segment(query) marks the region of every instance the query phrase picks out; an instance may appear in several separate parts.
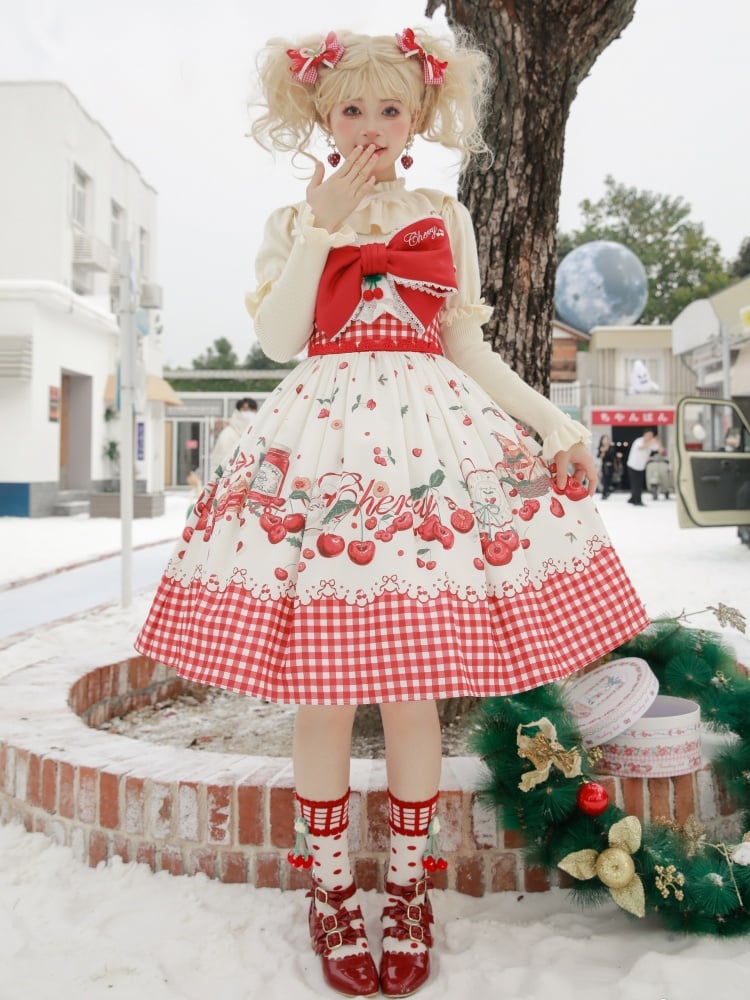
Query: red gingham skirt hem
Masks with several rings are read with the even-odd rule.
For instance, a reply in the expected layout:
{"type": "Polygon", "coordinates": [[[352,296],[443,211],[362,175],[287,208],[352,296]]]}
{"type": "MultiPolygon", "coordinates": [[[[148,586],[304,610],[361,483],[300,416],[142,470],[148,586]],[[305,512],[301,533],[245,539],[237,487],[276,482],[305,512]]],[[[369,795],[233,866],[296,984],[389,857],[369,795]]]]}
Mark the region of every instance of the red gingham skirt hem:
{"type": "Polygon", "coordinates": [[[558,573],[538,589],[529,587],[520,594],[468,602],[447,591],[425,603],[402,594],[386,594],[360,607],[330,597],[302,606],[292,600],[256,601],[238,584],[219,591],[193,581],[188,587],[164,576],[135,647],[143,654],[169,665],[190,680],[279,703],[292,704],[359,704],[510,695],[556,681],[586,666],[645,628],[649,620],[612,548],[604,548],[580,573],[558,573]]]}

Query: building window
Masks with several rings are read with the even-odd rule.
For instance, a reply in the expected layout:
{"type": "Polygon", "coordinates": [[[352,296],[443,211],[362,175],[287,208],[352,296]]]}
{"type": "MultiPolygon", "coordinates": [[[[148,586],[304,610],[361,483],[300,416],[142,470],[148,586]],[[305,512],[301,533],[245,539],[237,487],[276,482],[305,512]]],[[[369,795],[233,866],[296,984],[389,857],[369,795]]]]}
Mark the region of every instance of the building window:
{"type": "Polygon", "coordinates": [[[89,218],[89,208],[88,204],[91,185],[91,179],[77,166],[74,167],[72,196],[72,217],[74,222],[78,224],[81,228],[86,229],[89,218]]]}
{"type": "Polygon", "coordinates": [[[110,247],[117,253],[119,253],[122,237],[123,209],[116,201],[112,200],[111,205],[110,230],[110,247]]]}
{"type": "Polygon", "coordinates": [[[148,279],[149,271],[149,232],[144,228],[140,226],[139,233],[139,273],[142,280],[148,279]]]}

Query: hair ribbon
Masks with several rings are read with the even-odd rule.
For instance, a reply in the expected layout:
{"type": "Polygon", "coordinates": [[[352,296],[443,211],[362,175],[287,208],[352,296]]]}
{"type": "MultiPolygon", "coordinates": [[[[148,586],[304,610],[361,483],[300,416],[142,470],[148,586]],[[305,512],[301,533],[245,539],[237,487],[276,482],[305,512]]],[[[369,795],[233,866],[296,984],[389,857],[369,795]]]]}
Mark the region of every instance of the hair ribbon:
{"type": "Polygon", "coordinates": [[[299,49],[288,49],[287,54],[291,61],[290,71],[297,80],[304,83],[313,84],[317,82],[319,65],[323,65],[329,68],[333,68],[343,56],[345,51],[334,32],[329,32],[316,49],[304,47],[299,49]]]}
{"type": "Polygon", "coordinates": [[[406,58],[417,56],[422,61],[424,69],[424,84],[429,85],[441,85],[444,81],[444,71],[449,63],[439,61],[435,56],[427,52],[423,46],[417,41],[413,29],[407,27],[402,33],[395,36],[399,46],[406,58]]]}

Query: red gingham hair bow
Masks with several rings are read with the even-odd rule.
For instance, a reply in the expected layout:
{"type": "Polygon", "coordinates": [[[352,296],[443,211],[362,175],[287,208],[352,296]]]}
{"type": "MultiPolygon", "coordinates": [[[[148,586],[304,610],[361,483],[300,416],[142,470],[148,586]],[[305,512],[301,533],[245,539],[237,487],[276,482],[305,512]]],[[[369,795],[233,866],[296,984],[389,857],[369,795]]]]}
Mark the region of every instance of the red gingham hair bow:
{"type": "Polygon", "coordinates": [[[400,34],[396,33],[396,39],[401,50],[407,58],[416,55],[421,59],[424,69],[424,83],[428,85],[441,85],[444,81],[444,71],[449,63],[439,61],[435,56],[427,52],[424,48],[416,39],[414,32],[411,28],[407,28],[400,34]]]}
{"type": "Polygon", "coordinates": [[[318,76],[318,67],[322,64],[329,68],[333,68],[343,56],[345,51],[334,32],[329,32],[316,49],[302,48],[297,50],[291,49],[286,51],[292,63],[290,70],[295,78],[301,82],[311,84],[316,83],[318,76]]]}

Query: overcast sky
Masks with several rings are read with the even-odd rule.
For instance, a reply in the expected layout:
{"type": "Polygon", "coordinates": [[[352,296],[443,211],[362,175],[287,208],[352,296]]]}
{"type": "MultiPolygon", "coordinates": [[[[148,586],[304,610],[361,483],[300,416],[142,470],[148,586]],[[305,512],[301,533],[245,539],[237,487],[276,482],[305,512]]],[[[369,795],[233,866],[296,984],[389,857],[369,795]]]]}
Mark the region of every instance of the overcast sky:
{"type": "MultiPolygon", "coordinates": [[[[185,366],[217,338],[226,335],[242,359],[254,338],[243,304],[244,291],[253,285],[253,263],[266,215],[276,205],[304,198],[304,185],[284,158],[276,162],[244,136],[255,53],[267,38],[340,28],[386,33],[425,23],[424,0],[382,0],[368,5],[344,0],[288,0],[0,0],[0,78],[63,80],[159,193],[158,280],[164,288],[164,355],[167,366],[185,366]]],[[[600,57],[573,104],[567,132],[560,226],[569,230],[580,224],[579,201],[600,198],[607,173],[626,185],[684,198],[692,207],[691,217],[718,241],[727,260],[735,259],[742,239],[750,235],[750,76],[747,53],[750,34],[750,2],[745,0],[638,0],[634,20],[600,57]]],[[[456,190],[452,159],[430,146],[417,144],[408,183],[456,190]]]]}

